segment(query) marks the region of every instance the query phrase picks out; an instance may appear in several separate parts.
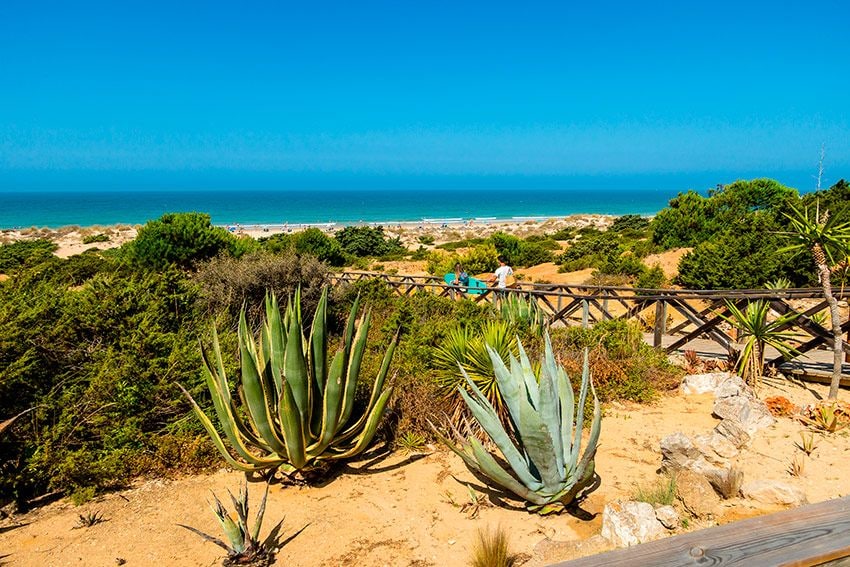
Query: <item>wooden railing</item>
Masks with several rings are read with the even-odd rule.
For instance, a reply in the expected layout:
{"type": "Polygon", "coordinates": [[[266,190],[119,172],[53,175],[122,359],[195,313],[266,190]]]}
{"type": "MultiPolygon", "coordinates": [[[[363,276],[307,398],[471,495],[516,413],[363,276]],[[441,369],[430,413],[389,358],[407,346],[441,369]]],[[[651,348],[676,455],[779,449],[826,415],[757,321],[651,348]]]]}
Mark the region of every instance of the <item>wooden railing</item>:
{"type": "MultiPolygon", "coordinates": [[[[709,339],[730,354],[735,351],[736,339],[730,324],[722,317],[730,317],[730,303],[742,309],[751,301],[764,300],[770,304],[771,317],[794,313],[798,316],[778,329],[790,332],[795,338],[795,346],[801,354],[820,348],[832,348],[832,333],[816,315],[826,310],[828,305],[820,288],[720,290],[643,289],[628,287],[530,283],[520,282],[514,287],[503,290],[488,288],[478,295],[465,295],[475,302],[496,302],[500,293],[520,295],[537,304],[552,325],[590,325],[601,320],[624,319],[636,321],[652,334],[652,344],[669,352],[678,350],[697,338],[709,339]]],[[[380,279],[400,296],[407,296],[421,292],[430,292],[439,296],[456,297],[462,293],[458,287],[446,284],[442,278],[429,276],[393,275],[369,272],[349,271],[331,275],[331,282],[337,286],[368,280],[380,279]]],[[[850,297],[848,290],[836,290],[835,295],[842,300],[850,297]]],[[[845,310],[845,318],[841,330],[846,334],[850,329],[845,310]]],[[[850,354],[850,345],[845,341],[844,352],[850,354]]],[[[777,357],[769,363],[777,364],[783,360],[777,357]]]]}
{"type": "Polygon", "coordinates": [[[850,565],[850,496],[688,533],[628,548],[557,564],[551,567],[598,567],[619,565],[628,566],[644,565],[662,567],[673,567],[709,565],[727,565],[805,567],[820,565],[850,565]]]}

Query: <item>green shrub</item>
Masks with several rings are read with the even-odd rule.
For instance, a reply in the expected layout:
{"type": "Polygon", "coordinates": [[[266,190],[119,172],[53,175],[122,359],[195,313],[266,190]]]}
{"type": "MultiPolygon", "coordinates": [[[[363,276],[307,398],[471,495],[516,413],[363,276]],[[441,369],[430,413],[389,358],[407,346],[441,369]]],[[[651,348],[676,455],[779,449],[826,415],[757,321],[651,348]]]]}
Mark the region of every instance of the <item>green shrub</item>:
{"type": "Polygon", "coordinates": [[[82,244],[88,244],[104,242],[109,242],[110,240],[109,235],[102,233],[97,234],[89,235],[82,237],[82,244]]]}
{"type": "Polygon", "coordinates": [[[838,223],[846,222],[850,221],[850,184],[845,179],[841,179],[828,189],[805,194],[802,198],[802,206],[797,208],[802,210],[807,208],[811,209],[819,206],[821,210],[829,210],[831,217],[835,218],[838,223]]]}
{"type": "Polygon", "coordinates": [[[528,267],[554,261],[554,255],[551,248],[543,242],[528,242],[522,241],[518,255],[514,264],[519,267],[528,267]]]}
{"type": "Polygon", "coordinates": [[[590,349],[590,366],[599,397],[602,401],[625,400],[640,402],[652,401],[662,392],[677,388],[683,372],[670,364],[662,350],[655,349],[644,342],[641,329],[634,323],[618,320],[601,321],[590,328],[573,327],[551,330],[552,344],[569,374],[581,371],[581,351],[586,348],[590,349]]]}
{"type": "Polygon", "coordinates": [[[34,264],[49,258],[58,247],[55,243],[49,240],[41,239],[34,240],[23,240],[7,244],[0,245],[0,273],[8,273],[21,267],[27,264],[34,264]]]}
{"type": "Polygon", "coordinates": [[[650,221],[648,218],[633,214],[628,214],[616,218],[608,229],[615,232],[622,232],[627,230],[640,232],[644,231],[649,227],[650,221]]]}
{"type": "Polygon", "coordinates": [[[221,227],[216,227],[211,224],[209,215],[198,213],[169,213],[154,221],[150,221],[140,229],[135,240],[125,245],[129,257],[141,266],[157,269],[173,264],[183,267],[189,267],[196,263],[213,257],[223,252],[233,252],[236,248],[236,238],[221,227]]]}
{"type": "Polygon", "coordinates": [[[471,238],[469,239],[447,242],[436,246],[436,248],[452,252],[462,248],[467,248],[483,244],[487,244],[491,241],[487,238],[471,238]]]}
{"type": "Polygon", "coordinates": [[[642,273],[639,276],[635,282],[635,287],[647,289],[659,289],[664,287],[666,283],[666,277],[660,265],[656,264],[652,267],[647,269],[642,273]]]}
{"type": "Polygon", "coordinates": [[[435,241],[434,237],[431,235],[422,235],[417,238],[417,239],[420,244],[427,245],[433,245],[435,241]]]}
{"type": "Polygon", "coordinates": [[[598,270],[599,274],[626,276],[630,278],[636,278],[643,274],[647,269],[641,260],[633,255],[628,253],[618,256],[610,256],[604,259],[598,266],[598,270]]]}
{"type": "Polygon", "coordinates": [[[732,224],[756,212],[763,212],[774,217],[789,201],[797,198],[797,191],[784,186],[774,180],[766,179],[757,179],[749,181],[739,181],[709,192],[709,197],[704,197],[693,191],[682,193],[670,201],[668,207],[659,212],[652,220],[653,242],[665,248],[685,247],[694,246],[709,239],[728,228],[732,224]]]}
{"type": "Polygon", "coordinates": [[[277,233],[266,237],[259,237],[258,242],[263,250],[273,253],[281,253],[294,251],[293,235],[285,233],[277,233]]]}
{"type": "Polygon", "coordinates": [[[312,227],[294,234],[291,238],[292,245],[294,250],[297,254],[312,256],[332,266],[343,266],[348,262],[343,248],[337,240],[328,236],[318,228],[312,227]]]}
{"type": "Polygon", "coordinates": [[[598,267],[610,259],[618,257],[623,251],[617,233],[593,231],[583,231],[578,240],[559,256],[558,261],[562,264],[561,271],[574,271],[594,267],[598,267]]]}
{"type": "Polygon", "coordinates": [[[556,241],[562,241],[571,240],[575,237],[576,233],[575,229],[571,228],[563,228],[547,236],[556,241]]]}
{"type": "Polygon", "coordinates": [[[407,252],[398,238],[391,239],[385,235],[383,227],[353,226],[348,226],[335,233],[335,238],[346,253],[359,257],[372,256],[382,256],[407,252]]]}
{"type": "MultiPolygon", "coordinates": [[[[551,262],[554,258],[551,245],[539,240],[535,241],[522,240],[515,236],[506,234],[502,232],[496,232],[490,237],[497,254],[505,257],[509,266],[522,267],[532,266],[547,262],[551,262]]],[[[560,248],[552,241],[555,245],[555,249],[560,248]]]]}
{"type": "MultiPolygon", "coordinates": [[[[199,383],[196,323],[195,290],[183,273],[167,267],[160,272],[123,268],[95,254],[86,253],[66,260],[54,258],[22,270],[0,288],[0,416],[12,415],[29,407],[38,407],[27,419],[17,422],[11,438],[0,443],[0,503],[14,499],[21,502],[55,488],[84,500],[100,489],[122,485],[134,475],[151,472],[152,456],[160,454],[160,441],[187,447],[198,437],[199,428],[175,428],[189,409],[179,398],[173,382],[178,379],[192,385],[199,383]],[[71,281],[68,274],[77,274],[78,281],[71,281]]],[[[157,472],[197,470],[214,462],[199,449],[186,461],[181,455],[160,463],[157,472]]]]}
{"type": "Polygon", "coordinates": [[[813,273],[806,263],[792,258],[790,254],[776,252],[783,246],[777,233],[782,229],[773,218],[762,213],[757,213],[740,219],[728,228],[696,246],[692,251],[684,255],[679,262],[677,282],[684,287],[692,289],[712,289],[761,288],[766,283],[783,276],[788,278],[797,286],[813,280],[813,273]]]}

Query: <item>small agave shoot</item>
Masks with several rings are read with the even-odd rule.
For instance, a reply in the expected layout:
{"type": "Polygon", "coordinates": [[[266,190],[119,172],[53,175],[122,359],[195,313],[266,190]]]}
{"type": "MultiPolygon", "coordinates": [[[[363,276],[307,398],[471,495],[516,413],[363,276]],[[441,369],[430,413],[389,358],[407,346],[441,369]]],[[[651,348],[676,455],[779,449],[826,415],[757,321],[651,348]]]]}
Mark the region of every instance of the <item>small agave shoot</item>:
{"type": "Polygon", "coordinates": [[[203,532],[193,527],[182,524],[178,525],[200,536],[205,540],[215,544],[227,551],[227,556],[223,562],[225,566],[237,565],[266,566],[273,564],[275,554],[279,548],[299,534],[303,528],[283,542],[278,541],[283,523],[283,519],[272,529],[264,540],[259,540],[268,494],[268,483],[266,486],[264,494],[259,506],[253,527],[249,529],[248,523],[249,507],[247,481],[240,489],[238,499],[228,489],[228,494],[236,512],[235,521],[217,496],[213,493],[214,503],[210,506],[221,526],[227,542],[203,532]]]}
{"type": "Polygon", "coordinates": [[[595,456],[601,428],[601,409],[590,378],[587,350],[584,354],[583,374],[577,403],[567,374],[555,360],[547,332],[545,336],[545,351],[541,365],[539,382],[524,350],[519,344],[519,360],[511,356],[509,370],[496,352],[490,351],[499,391],[511,417],[506,430],[493,406],[472,380],[466,377],[471,393],[460,387],[460,392],[474,417],[500,451],[508,467],[507,471],[476,437],[470,436],[458,446],[447,439],[441,439],[460,456],[471,470],[487,479],[491,484],[526,501],[528,510],[542,514],[559,513],[600,486],[595,470],[595,456]],[[589,389],[595,402],[593,416],[585,450],[581,452],[585,405],[589,389]]]}
{"type": "Polygon", "coordinates": [[[332,461],[354,457],[367,449],[375,434],[394,388],[383,388],[397,340],[388,346],[365,409],[358,415],[354,410],[358,379],[370,324],[369,311],[357,322],[359,298],[354,303],[347,321],[341,347],[331,358],[328,353],[326,287],[317,308],[309,338],[303,336],[299,291],[282,316],[274,294],[266,297],[266,316],[257,344],[248,329],[244,308],[240,318],[238,337],[241,366],[241,408],[233,399],[224,367],[217,336],[213,334],[213,358],[202,348],[207,383],[222,430],[236,456],[232,456],[210,419],[184,389],[198,416],[217,447],[231,467],[246,472],[278,469],[287,474],[316,472],[332,461]]]}

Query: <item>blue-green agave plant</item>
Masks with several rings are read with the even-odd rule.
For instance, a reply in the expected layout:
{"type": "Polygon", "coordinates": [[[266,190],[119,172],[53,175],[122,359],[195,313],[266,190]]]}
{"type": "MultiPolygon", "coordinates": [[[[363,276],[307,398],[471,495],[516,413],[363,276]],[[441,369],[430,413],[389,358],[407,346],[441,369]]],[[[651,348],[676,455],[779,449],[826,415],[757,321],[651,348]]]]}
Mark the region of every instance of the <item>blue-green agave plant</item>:
{"type": "Polygon", "coordinates": [[[545,336],[545,350],[538,380],[523,348],[519,345],[519,359],[510,356],[510,370],[496,352],[490,350],[498,387],[510,417],[507,431],[492,404],[469,377],[465,376],[471,394],[463,388],[459,390],[474,418],[499,450],[507,468],[472,435],[456,444],[444,437],[443,441],[462,458],[470,469],[499,489],[509,492],[526,501],[528,510],[542,514],[561,512],[572,503],[583,498],[599,486],[599,478],[595,471],[595,458],[601,427],[601,408],[591,381],[588,363],[588,354],[585,349],[582,379],[577,404],[568,375],[556,362],[547,332],[545,336]],[[594,399],[593,416],[585,450],[581,452],[585,405],[589,389],[594,399]]]}

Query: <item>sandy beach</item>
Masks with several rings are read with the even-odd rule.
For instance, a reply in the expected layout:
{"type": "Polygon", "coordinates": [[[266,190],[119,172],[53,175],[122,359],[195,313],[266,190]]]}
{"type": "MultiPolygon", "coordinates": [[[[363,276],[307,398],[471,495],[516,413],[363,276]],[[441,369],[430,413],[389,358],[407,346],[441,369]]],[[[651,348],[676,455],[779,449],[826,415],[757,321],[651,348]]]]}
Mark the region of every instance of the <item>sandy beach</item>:
{"type": "MultiPolygon", "coordinates": [[[[503,219],[424,219],[418,222],[355,223],[354,226],[383,226],[387,234],[393,238],[398,237],[407,248],[416,249],[421,245],[419,237],[430,236],[434,238],[434,244],[426,246],[431,248],[442,243],[470,238],[486,238],[495,232],[502,231],[521,237],[539,234],[552,233],[565,228],[580,228],[592,226],[602,229],[608,227],[616,217],[611,215],[582,214],[563,217],[544,218],[546,217],[503,219]]],[[[42,238],[51,240],[57,244],[56,255],[64,258],[81,253],[90,248],[105,249],[118,247],[134,239],[141,225],[96,225],[86,227],[68,226],[55,229],[45,228],[3,229],[0,233],[0,243],[42,238]],[[100,234],[106,235],[110,240],[86,244],[83,239],[100,234]]],[[[319,228],[330,235],[348,225],[341,223],[304,223],[300,224],[220,225],[235,234],[259,238],[284,233],[293,233],[310,228],[319,228]]]]}

